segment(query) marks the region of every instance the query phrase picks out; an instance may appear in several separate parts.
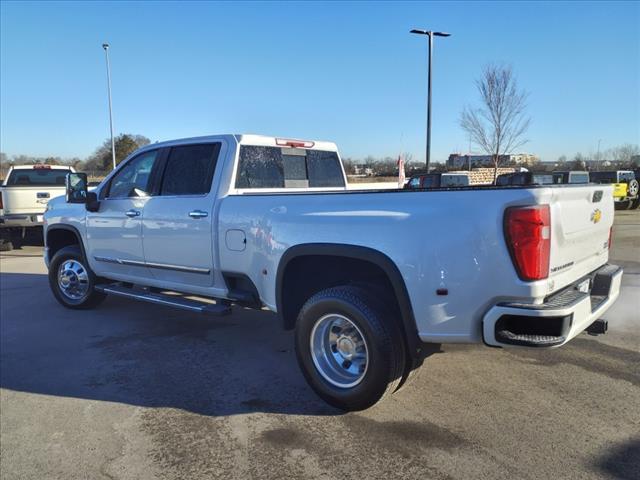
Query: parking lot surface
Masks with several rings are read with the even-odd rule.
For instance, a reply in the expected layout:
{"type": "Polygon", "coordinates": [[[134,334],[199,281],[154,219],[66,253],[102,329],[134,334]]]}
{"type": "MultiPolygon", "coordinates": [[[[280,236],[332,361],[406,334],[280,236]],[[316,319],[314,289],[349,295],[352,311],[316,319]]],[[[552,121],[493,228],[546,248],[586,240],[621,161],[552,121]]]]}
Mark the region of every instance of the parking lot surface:
{"type": "Polygon", "coordinates": [[[110,297],[95,311],[69,311],[60,306],[50,294],[40,246],[27,246],[1,255],[0,443],[0,478],[4,479],[191,479],[302,478],[539,479],[640,478],[640,212],[617,212],[611,261],[625,266],[621,297],[606,316],[611,333],[597,338],[583,334],[559,350],[493,349],[478,345],[447,345],[426,360],[417,380],[389,399],[364,412],[344,414],[327,406],[308,388],[296,364],[291,333],[282,331],[275,315],[236,308],[233,316],[216,319],[110,297]]]}

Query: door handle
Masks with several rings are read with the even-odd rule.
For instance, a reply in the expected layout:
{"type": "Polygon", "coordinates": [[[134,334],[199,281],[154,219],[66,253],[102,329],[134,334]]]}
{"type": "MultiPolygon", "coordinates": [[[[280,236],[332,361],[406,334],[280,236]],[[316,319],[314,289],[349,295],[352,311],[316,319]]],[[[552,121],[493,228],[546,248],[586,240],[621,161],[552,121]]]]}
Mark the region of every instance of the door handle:
{"type": "Polygon", "coordinates": [[[132,209],[125,212],[125,215],[131,218],[140,216],[140,211],[134,210],[132,209]]]}
{"type": "Polygon", "coordinates": [[[192,218],[196,219],[200,218],[204,218],[208,216],[208,213],[200,210],[196,210],[189,212],[188,216],[189,215],[192,218]]]}

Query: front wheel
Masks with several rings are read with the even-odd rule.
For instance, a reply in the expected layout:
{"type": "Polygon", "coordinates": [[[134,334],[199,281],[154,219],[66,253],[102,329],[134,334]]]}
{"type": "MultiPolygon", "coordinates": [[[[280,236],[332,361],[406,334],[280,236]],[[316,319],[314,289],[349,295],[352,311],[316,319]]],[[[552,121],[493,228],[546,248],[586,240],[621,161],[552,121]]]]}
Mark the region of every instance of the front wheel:
{"type": "Polygon", "coordinates": [[[96,277],[89,267],[78,245],[61,248],[53,257],[49,267],[49,281],[52,292],[57,301],[67,308],[76,309],[88,309],[96,306],[103,301],[106,295],[100,292],[95,291],[96,277]]]}
{"type": "Polygon", "coordinates": [[[387,394],[392,393],[402,379],[405,366],[405,345],[399,327],[383,303],[361,287],[343,286],[324,290],[316,294],[305,303],[297,319],[295,341],[298,361],[305,378],[316,393],[329,404],[344,410],[361,410],[370,407],[387,394]]]}

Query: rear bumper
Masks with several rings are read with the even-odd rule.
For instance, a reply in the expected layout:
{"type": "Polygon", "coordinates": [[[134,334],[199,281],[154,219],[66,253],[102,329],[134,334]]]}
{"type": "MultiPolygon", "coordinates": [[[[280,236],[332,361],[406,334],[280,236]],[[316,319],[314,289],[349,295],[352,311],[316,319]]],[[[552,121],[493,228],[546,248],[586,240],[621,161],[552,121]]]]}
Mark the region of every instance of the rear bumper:
{"type": "Polygon", "coordinates": [[[3,215],[0,218],[0,228],[30,227],[43,226],[43,212],[39,212],[37,213],[11,214],[3,215]]]}
{"type": "Polygon", "coordinates": [[[562,290],[549,297],[541,304],[503,303],[493,306],[483,317],[483,335],[485,343],[492,346],[511,346],[550,347],[563,345],[580,333],[601,317],[619,296],[620,287],[623,271],[619,266],[607,264],[562,290]],[[588,289],[584,288],[588,281],[588,289]]]}

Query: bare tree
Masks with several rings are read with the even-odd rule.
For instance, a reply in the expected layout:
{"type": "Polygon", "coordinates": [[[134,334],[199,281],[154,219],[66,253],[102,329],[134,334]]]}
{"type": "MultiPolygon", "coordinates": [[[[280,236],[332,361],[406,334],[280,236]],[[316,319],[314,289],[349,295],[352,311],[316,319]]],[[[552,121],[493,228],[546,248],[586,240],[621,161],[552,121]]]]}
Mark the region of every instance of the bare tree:
{"type": "Polygon", "coordinates": [[[493,158],[494,166],[494,182],[497,177],[497,170],[500,164],[501,156],[509,154],[527,142],[524,136],[530,124],[530,120],[525,111],[528,94],[518,88],[516,79],[510,67],[490,65],[484,68],[481,78],[475,82],[481,98],[481,104],[479,108],[464,107],[460,119],[460,124],[464,131],[468,133],[472,141],[493,158]]]}
{"type": "Polygon", "coordinates": [[[611,149],[604,153],[612,160],[621,163],[630,163],[632,158],[640,154],[640,149],[638,145],[632,144],[627,143],[611,149]]]}

